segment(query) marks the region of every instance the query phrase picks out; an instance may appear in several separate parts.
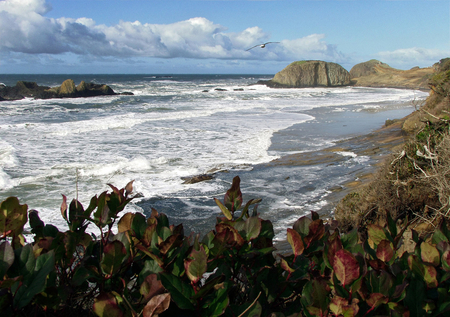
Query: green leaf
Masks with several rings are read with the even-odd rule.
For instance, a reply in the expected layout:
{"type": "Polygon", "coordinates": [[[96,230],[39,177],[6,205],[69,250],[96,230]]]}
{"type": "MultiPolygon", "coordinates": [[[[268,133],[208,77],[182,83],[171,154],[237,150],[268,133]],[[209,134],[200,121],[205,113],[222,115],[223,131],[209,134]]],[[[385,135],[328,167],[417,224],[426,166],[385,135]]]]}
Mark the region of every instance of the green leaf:
{"type": "Polygon", "coordinates": [[[333,268],[336,276],[338,280],[342,283],[344,287],[350,284],[357,279],[360,275],[360,268],[359,263],[353,255],[347,250],[341,249],[336,252],[334,262],[333,268]]]}
{"type": "Polygon", "coordinates": [[[0,245],[0,280],[3,280],[3,278],[8,270],[14,262],[15,257],[13,248],[12,247],[8,241],[2,241],[0,245]]]}
{"type": "Polygon", "coordinates": [[[111,275],[116,273],[121,269],[121,265],[127,254],[126,250],[122,242],[115,240],[105,245],[101,262],[101,268],[104,274],[111,275]]]}
{"type": "Polygon", "coordinates": [[[302,236],[302,238],[307,236],[309,233],[309,225],[311,224],[312,220],[309,218],[305,216],[304,216],[300,218],[294,223],[293,228],[296,231],[302,236]]]}
{"type": "Polygon", "coordinates": [[[85,221],[84,216],[84,209],[81,203],[74,199],[73,199],[69,207],[69,214],[68,218],[69,222],[69,227],[72,231],[76,231],[80,229],[83,225],[85,221]]]}
{"type": "Polygon", "coordinates": [[[98,198],[98,204],[96,212],[94,214],[94,223],[101,228],[111,223],[110,211],[107,202],[109,199],[107,192],[103,192],[98,198]]]}
{"type": "Polygon", "coordinates": [[[43,233],[44,223],[39,217],[38,211],[34,210],[30,210],[28,215],[29,219],[29,223],[32,230],[30,231],[37,237],[43,237],[43,233]]]}
{"type": "Polygon", "coordinates": [[[224,197],[224,204],[228,210],[232,212],[233,213],[240,208],[243,200],[242,198],[242,194],[240,188],[240,180],[239,176],[234,176],[231,188],[227,191],[224,197]]]}
{"type": "Polygon", "coordinates": [[[214,198],[214,200],[221,210],[224,215],[228,220],[232,220],[233,218],[233,217],[230,211],[216,198],[214,198]]]}
{"type": "Polygon", "coordinates": [[[228,290],[224,287],[223,287],[218,290],[216,294],[213,298],[211,302],[208,302],[208,304],[206,308],[207,316],[210,317],[221,316],[225,311],[228,306],[230,301],[228,295],[228,290]]]}
{"type": "Polygon", "coordinates": [[[374,224],[369,224],[367,227],[368,231],[369,243],[372,248],[375,249],[375,248],[373,244],[377,245],[383,240],[387,240],[386,234],[385,233],[382,227],[379,226],[374,224]]]}
{"type": "Polygon", "coordinates": [[[36,260],[33,251],[33,246],[30,244],[28,244],[23,247],[15,250],[15,257],[14,264],[10,268],[11,276],[18,276],[23,275],[25,279],[29,275],[33,274],[35,266],[36,260]]]}
{"type": "Polygon", "coordinates": [[[124,316],[122,309],[119,306],[120,301],[121,303],[120,295],[114,292],[109,293],[102,293],[94,299],[93,311],[100,317],[120,317],[124,316]]]}
{"type": "Polygon", "coordinates": [[[194,306],[190,299],[194,294],[193,288],[188,284],[184,282],[179,278],[169,273],[159,273],[160,279],[164,287],[169,291],[171,295],[173,300],[180,309],[194,310],[194,306]]]}
{"type": "Polygon", "coordinates": [[[305,248],[302,239],[300,235],[296,230],[288,228],[287,231],[287,240],[291,246],[295,257],[302,254],[305,248]]]}
{"type": "Polygon", "coordinates": [[[185,267],[186,273],[189,279],[195,284],[200,280],[207,269],[207,255],[205,250],[203,246],[200,246],[199,252],[194,249],[192,251],[185,262],[185,267]]]}
{"type": "Polygon", "coordinates": [[[75,271],[75,272],[72,279],[71,280],[71,284],[74,286],[79,286],[86,282],[89,278],[94,277],[97,275],[95,273],[84,266],[79,266],[75,271]]]}
{"type": "Polygon", "coordinates": [[[13,300],[13,304],[16,308],[20,309],[26,306],[33,298],[36,295],[43,291],[44,291],[47,278],[48,274],[55,269],[55,256],[53,251],[40,255],[36,260],[36,266],[34,272],[24,280],[22,285],[20,286],[15,295],[13,300]]]}
{"type": "Polygon", "coordinates": [[[425,312],[422,307],[423,307],[426,292],[425,283],[418,279],[410,279],[410,283],[406,290],[406,296],[404,300],[405,304],[408,308],[411,316],[426,316],[425,312]]]}
{"type": "Polygon", "coordinates": [[[140,213],[134,213],[134,216],[132,220],[131,227],[135,235],[138,239],[141,239],[144,234],[147,227],[146,218],[145,216],[140,213]]]}
{"type": "Polygon", "coordinates": [[[262,220],[257,217],[252,217],[248,218],[244,221],[239,221],[235,223],[235,227],[243,238],[246,240],[244,241],[250,241],[257,238],[259,235],[261,231],[262,227],[261,221],[262,220]]]}
{"type": "Polygon", "coordinates": [[[16,236],[22,233],[23,227],[26,223],[28,214],[27,213],[28,205],[20,205],[19,200],[15,197],[10,197],[0,203],[0,236],[16,236]]]}
{"type": "Polygon", "coordinates": [[[389,212],[387,212],[387,221],[389,230],[392,237],[396,237],[397,235],[397,227],[396,223],[389,212]]]}

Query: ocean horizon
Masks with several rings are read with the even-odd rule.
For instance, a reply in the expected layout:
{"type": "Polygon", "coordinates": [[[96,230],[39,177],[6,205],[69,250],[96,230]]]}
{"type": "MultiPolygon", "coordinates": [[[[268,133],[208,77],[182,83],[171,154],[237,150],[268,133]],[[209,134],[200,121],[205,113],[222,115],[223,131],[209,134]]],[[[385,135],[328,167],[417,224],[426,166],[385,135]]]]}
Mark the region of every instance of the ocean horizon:
{"type": "Polygon", "coordinates": [[[184,223],[186,231],[204,233],[211,230],[220,211],[212,198],[222,199],[234,176],[240,176],[244,199],[261,198],[258,210],[262,218],[273,221],[277,240],[284,239],[285,231],[295,220],[313,210],[332,212],[333,206],[329,198],[331,189],[353,179],[355,171],[367,169],[375,163],[371,158],[344,151],[340,152],[341,159],[331,164],[316,164],[309,166],[284,166],[270,167],[267,163],[287,155],[309,153],[332,146],[339,142],[380,128],[386,120],[404,117],[415,110],[414,103],[427,97],[427,92],[403,89],[355,87],[278,89],[255,84],[260,80],[270,80],[274,75],[197,74],[65,74],[49,75],[12,74],[0,76],[0,82],[11,87],[19,80],[36,82],[45,86],[59,86],[65,79],[107,84],[117,93],[132,92],[132,96],[110,96],[38,100],[30,99],[0,102],[0,200],[16,196],[31,209],[37,210],[43,221],[63,229],[67,228],[59,211],[63,194],[70,199],[78,197],[82,204],[88,205],[90,197],[109,189],[108,182],[121,188],[134,179],[134,189],[143,196],[131,203],[126,211],[150,214],[152,208],[167,214],[173,224],[184,223]],[[206,173],[213,174],[213,180],[192,184],[183,184],[183,178],[206,173]]]}

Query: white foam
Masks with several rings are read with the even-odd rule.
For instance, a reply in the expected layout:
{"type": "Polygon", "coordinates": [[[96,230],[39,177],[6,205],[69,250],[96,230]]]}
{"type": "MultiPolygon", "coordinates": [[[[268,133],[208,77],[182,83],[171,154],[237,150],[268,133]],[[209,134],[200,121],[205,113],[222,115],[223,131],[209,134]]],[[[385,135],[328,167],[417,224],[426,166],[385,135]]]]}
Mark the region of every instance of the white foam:
{"type": "Polygon", "coordinates": [[[356,153],[347,151],[339,151],[335,152],[335,153],[340,155],[354,158],[358,156],[356,153]]]}

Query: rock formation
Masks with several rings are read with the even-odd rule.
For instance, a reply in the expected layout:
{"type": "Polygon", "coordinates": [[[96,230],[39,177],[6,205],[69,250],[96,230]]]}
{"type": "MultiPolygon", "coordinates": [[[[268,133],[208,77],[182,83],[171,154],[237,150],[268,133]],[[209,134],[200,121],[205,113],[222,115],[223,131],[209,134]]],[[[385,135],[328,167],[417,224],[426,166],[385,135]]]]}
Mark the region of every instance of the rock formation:
{"type": "MultiPolygon", "coordinates": [[[[33,82],[18,81],[16,85],[12,87],[8,86],[0,86],[0,101],[5,100],[19,100],[25,98],[45,99],[56,98],[66,98],[87,97],[109,95],[118,95],[109,86],[101,84],[87,83],[82,81],[77,87],[72,79],[67,79],[58,87],[54,87],[40,86],[33,82]]],[[[133,95],[129,92],[119,94],[122,95],[133,95]]]]}
{"type": "Polygon", "coordinates": [[[274,76],[274,78],[268,81],[260,81],[259,83],[265,84],[270,87],[277,88],[292,88],[315,87],[329,87],[346,86],[351,84],[349,72],[338,64],[329,62],[319,61],[300,61],[292,63],[274,76]]]}
{"type": "Polygon", "coordinates": [[[355,65],[350,71],[351,79],[355,86],[372,87],[406,88],[415,89],[420,89],[429,90],[428,81],[430,77],[435,71],[434,67],[423,68],[415,67],[409,70],[401,70],[393,68],[388,65],[377,60],[371,60],[366,62],[355,65]]]}

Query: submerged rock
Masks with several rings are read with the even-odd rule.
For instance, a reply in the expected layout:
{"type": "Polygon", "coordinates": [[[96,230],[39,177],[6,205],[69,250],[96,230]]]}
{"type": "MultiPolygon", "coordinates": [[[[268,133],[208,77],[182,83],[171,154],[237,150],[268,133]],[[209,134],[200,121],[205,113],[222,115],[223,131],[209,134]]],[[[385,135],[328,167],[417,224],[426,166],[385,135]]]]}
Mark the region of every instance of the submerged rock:
{"type": "Polygon", "coordinates": [[[183,181],[184,180],[183,184],[192,184],[204,181],[213,179],[215,177],[211,174],[200,174],[202,175],[198,175],[190,177],[182,177],[183,181]]]}
{"type": "Polygon", "coordinates": [[[268,81],[262,81],[258,82],[274,88],[293,88],[316,87],[329,87],[346,86],[351,84],[349,72],[338,64],[329,62],[319,61],[299,61],[297,62],[293,62],[284,69],[276,74],[275,74],[274,78],[268,81]]]}

